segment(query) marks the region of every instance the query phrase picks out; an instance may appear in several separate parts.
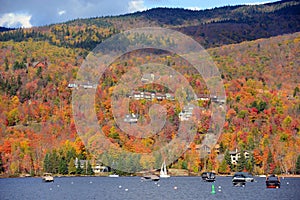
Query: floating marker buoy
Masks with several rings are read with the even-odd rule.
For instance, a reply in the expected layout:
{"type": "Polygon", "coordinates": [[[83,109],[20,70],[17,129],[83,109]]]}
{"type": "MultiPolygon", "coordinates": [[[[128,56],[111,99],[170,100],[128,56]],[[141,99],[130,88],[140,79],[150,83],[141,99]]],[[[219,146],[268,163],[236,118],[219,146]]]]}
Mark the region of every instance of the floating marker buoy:
{"type": "Polygon", "coordinates": [[[156,185],[159,187],[160,187],[160,184],[156,185]]]}
{"type": "Polygon", "coordinates": [[[216,192],[215,191],[215,187],[213,183],[211,189],[211,194],[215,194],[216,192]]]}
{"type": "Polygon", "coordinates": [[[287,182],[287,186],[289,183],[290,182],[287,182]]]}
{"type": "Polygon", "coordinates": [[[94,182],[91,181],[88,183],[92,184],[94,182]]]}
{"type": "Polygon", "coordinates": [[[52,190],[52,188],[48,189],[51,190],[52,190]]]}
{"type": "Polygon", "coordinates": [[[221,188],[221,186],[217,187],[220,188],[221,188]]]}
{"type": "Polygon", "coordinates": [[[126,191],[128,191],[127,187],[125,190],[126,191]]]}
{"type": "Polygon", "coordinates": [[[174,190],[177,190],[177,187],[175,185],[174,190]]]}
{"type": "Polygon", "coordinates": [[[121,184],[120,186],[119,184],[119,188],[122,188],[121,184]]]}
{"type": "Polygon", "coordinates": [[[57,187],[60,187],[60,185],[57,185],[57,187]]]}

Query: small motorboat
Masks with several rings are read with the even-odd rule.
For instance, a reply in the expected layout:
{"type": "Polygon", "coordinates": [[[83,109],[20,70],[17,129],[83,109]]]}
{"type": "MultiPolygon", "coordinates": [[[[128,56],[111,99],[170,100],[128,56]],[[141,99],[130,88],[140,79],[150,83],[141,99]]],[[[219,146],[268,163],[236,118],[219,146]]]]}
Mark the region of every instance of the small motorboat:
{"type": "Polygon", "coordinates": [[[252,174],[246,172],[244,173],[246,178],[245,177],[246,182],[254,182],[254,179],[252,174]]]}
{"type": "Polygon", "coordinates": [[[54,178],[51,173],[44,173],[42,177],[42,180],[45,182],[54,182],[54,178]]]}
{"type": "Polygon", "coordinates": [[[207,182],[214,182],[216,177],[214,172],[203,172],[201,176],[203,178],[201,179],[207,182]]]}
{"type": "Polygon", "coordinates": [[[232,178],[232,182],[234,186],[245,186],[246,182],[246,177],[244,173],[240,172],[236,172],[233,176],[232,178]]]}
{"type": "Polygon", "coordinates": [[[271,175],[266,177],[266,187],[269,188],[280,188],[280,181],[279,177],[273,174],[271,175]]]}
{"type": "Polygon", "coordinates": [[[140,178],[142,179],[140,180],[145,181],[158,181],[161,179],[156,175],[146,175],[140,178]]]}

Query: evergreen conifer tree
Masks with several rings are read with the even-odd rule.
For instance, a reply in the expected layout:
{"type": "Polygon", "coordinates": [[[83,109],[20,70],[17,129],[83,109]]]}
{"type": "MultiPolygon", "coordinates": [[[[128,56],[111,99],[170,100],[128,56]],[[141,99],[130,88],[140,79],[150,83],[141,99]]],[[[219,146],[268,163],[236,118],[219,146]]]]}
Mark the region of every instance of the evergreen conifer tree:
{"type": "Polygon", "coordinates": [[[71,158],[68,165],[68,173],[71,174],[75,174],[76,173],[76,169],[75,162],[73,158],[71,158]]]}
{"type": "Polygon", "coordinates": [[[296,166],[295,170],[296,174],[300,174],[300,155],[299,155],[296,162],[296,166]]]}
{"type": "Polygon", "coordinates": [[[64,174],[62,175],[68,174],[68,168],[67,163],[64,157],[63,157],[60,159],[58,171],[59,174],[64,174]]]}

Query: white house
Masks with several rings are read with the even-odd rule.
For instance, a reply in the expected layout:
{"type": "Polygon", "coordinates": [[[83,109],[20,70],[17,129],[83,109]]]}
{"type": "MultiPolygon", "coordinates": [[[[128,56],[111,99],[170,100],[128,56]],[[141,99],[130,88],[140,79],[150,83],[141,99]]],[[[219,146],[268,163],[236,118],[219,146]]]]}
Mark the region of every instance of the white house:
{"type": "Polygon", "coordinates": [[[190,105],[186,105],[188,106],[184,106],[183,110],[179,113],[179,117],[180,121],[188,121],[190,118],[192,116],[194,107],[190,105]]]}
{"type": "MultiPolygon", "coordinates": [[[[237,165],[238,160],[241,156],[241,154],[237,149],[234,151],[230,151],[229,153],[231,158],[231,162],[233,165],[237,165]]],[[[246,159],[248,159],[250,155],[249,152],[245,151],[244,150],[244,155],[246,159]]]]}

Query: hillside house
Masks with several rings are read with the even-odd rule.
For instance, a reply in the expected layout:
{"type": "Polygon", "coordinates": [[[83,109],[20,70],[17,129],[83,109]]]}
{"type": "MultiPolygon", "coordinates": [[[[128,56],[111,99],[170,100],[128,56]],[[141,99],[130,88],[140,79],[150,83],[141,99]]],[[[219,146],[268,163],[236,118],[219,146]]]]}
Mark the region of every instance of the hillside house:
{"type": "Polygon", "coordinates": [[[80,86],[77,84],[73,83],[69,83],[68,86],[68,88],[78,88],[80,86]]]}
{"type": "Polygon", "coordinates": [[[47,68],[49,64],[46,60],[45,61],[41,61],[32,63],[33,68],[37,68],[41,67],[43,70],[43,68],[47,68]]]}
{"type": "Polygon", "coordinates": [[[194,107],[190,105],[186,105],[188,106],[184,106],[183,110],[179,113],[179,117],[180,121],[188,121],[190,118],[192,116],[194,107]]]}
{"type": "Polygon", "coordinates": [[[132,113],[133,114],[127,114],[124,119],[124,122],[129,123],[137,123],[138,119],[138,115],[136,115],[132,113]]]}
{"type": "MultiPolygon", "coordinates": [[[[230,151],[229,153],[231,158],[231,162],[233,165],[237,165],[238,160],[241,156],[241,154],[237,149],[234,151],[230,151]]],[[[244,155],[246,159],[248,159],[250,155],[251,154],[247,151],[244,151],[244,155]]]]}
{"type": "Polygon", "coordinates": [[[145,83],[152,83],[155,79],[155,75],[151,73],[152,74],[143,74],[142,78],[141,79],[142,82],[145,83]]]}

